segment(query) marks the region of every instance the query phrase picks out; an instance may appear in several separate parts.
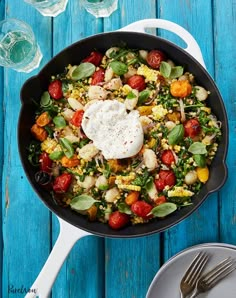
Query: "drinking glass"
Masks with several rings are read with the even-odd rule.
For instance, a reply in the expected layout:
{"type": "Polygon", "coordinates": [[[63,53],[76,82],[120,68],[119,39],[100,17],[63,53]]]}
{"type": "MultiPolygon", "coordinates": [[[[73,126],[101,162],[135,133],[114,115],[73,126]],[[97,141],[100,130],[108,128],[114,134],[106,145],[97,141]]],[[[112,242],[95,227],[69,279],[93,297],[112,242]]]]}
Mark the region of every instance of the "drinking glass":
{"type": "Polygon", "coordinates": [[[38,67],[42,58],[42,55],[39,47],[35,39],[34,33],[29,25],[22,21],[15,19],[6,19],[0,22],[0,65],[5,67],[9,67],[14,69],[20,72],[29,72],[38,67]]]}
{"type": "Polygon", "coordinates": [[[64,11],[66,8],[68,0],[23,0],[27,3],[28,3],[34,7],[44,16],[48,16],[55,17],[64,11]]]}
{"type": "Polygon", "coordinates": [[[107,17],[111,15],[117,8],[118,4],[118,0],[81,0],[81,2],[84,8],[90,13],[96,17],[107,17]]]}

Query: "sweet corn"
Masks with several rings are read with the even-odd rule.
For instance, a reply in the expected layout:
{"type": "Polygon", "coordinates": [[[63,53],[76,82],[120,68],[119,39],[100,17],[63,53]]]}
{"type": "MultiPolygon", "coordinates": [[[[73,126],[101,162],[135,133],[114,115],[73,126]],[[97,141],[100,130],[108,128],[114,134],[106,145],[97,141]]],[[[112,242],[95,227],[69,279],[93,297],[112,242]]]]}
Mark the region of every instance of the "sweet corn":
{"type": "Polygon", "coordinates": [[[119,184],[117,185],[119,189],[131,190],[136,191],[140,191],[141,189],[141,187],[139,186],[134,185],[130,184],[129,185],[125,184],[119,184]]]}
{"type": "Polygon", "coordinates": [[[137,69],[137,74],[140,75],[144,76],[145,77],[147,81],[152,81],[156,82],[159,74],[159,71],[154,70],[143,64],[137,69]]]}
{"type": "Polygon", "coordinates": [[[208,181],[209,177],[209,171],[208,167],[203,168],[197,167],[196,171],[197,173],[198,178],[202,183],[206,183],[208,181]]]}
{"type": "Polygon", "coordinates": [[[41,143],[41,150],[47,152],[49,154],[53,152],[54,152],[54,151],[58,144],[56,141],[57,140],[52,139],[48,137],[48,138],[41,143]]]}

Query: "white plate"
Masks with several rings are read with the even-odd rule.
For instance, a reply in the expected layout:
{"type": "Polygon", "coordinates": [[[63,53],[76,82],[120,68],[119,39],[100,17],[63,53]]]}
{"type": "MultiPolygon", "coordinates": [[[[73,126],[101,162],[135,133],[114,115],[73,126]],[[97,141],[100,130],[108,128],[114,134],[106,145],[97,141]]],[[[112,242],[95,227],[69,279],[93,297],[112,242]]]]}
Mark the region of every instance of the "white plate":
{"type": "MultiPolygon", "coordinates": [[[[185,272],[189,266],[191,262],[198,252],[203,251],[207,252],[211,257],[206,266],[204,272],[208,271],[211,267],[215,265],[222,260],[228,257],[233,257],[236,261],[236,246],[226,244],[218,243],[196,245],[179,253],[173,257],[167,262],[162,266],[154,278],[151,284],[147,293],[146,298],[180,298],[179,287],[180,282],[185,272]]],[[[199,295],[199,298],[205,298],[203,297],[212,298],[236,298],[236,270],[228,276],[217,284],[214,288],[207,292],[199,295]]]]}

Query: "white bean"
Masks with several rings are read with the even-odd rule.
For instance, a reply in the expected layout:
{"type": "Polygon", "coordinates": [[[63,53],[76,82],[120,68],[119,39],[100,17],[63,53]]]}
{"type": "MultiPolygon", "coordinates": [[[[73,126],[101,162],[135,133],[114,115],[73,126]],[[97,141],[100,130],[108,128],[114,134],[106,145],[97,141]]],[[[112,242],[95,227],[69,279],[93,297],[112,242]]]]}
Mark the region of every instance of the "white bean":
{"type": "Polygon", "coordinates": [[[80,157],[87,161],[91,161],[92,159],[99,151],[94,145],[93,143],[89,143],[91,144],[87,144],[80,149],[79,148],[79,152],[78,152],[80,157]]]}
{"type": "Polygon", "coordinates": [[[94,177],[89,175],[85,176],[85,178],[83,182],[80,181],[78,177],[77,179],[77,184],[81,187],[87,190],[94,186],[96,181],[94,177]]]}
{"type": "Polygon", "coordinates": [[[107,97],[107,91],[103,88],[99,86],[90,86],[88,92],[88,96],[90,100],[105,100],[107,97]]]}
{"type": "Polygon", "coordinates": [[[148,51],[144,50],[139,50],[139,54],[142,59],[146,60],[147,59],[148,51]]]}
{"type": "Polygon", "coordinates": [[[196,97],[199,101],[203,101],[206,100],[207,96],[208,98],[208,93],[205,88],[204,88],[200,86],[196,86],[195,89],[196,87],[196,91],[195,95],[196,93],[196,97]]]}
{"type": "Polygon", "coordinates": [[[117,90],[123,86],[123,84],[120,78],[115,78],[111,79],[108,83],[104,84],[104,88],[110,90],[117,90]]]}
{"type": "Polygon", "coordinates": [[[67,108],[63,110],[62,114],[66,121],[70,121],[74,114],[74,111],[68,108],[67,108]]]}
{"type": "Polygon", "coordinates": [[[197,181],[198,175],[197,177],[197,172],[194,170],[191,171],[186,174],[186,175],[184,180],[187,185],[189,185],[193,184],[197,181]]]}
{"type": "Polygon", "coordinates": [[[150,149],[145,149],[143,154],[144,164],[148,169],[150,171],[154,170],[157,166],[157,159],[156,155],[154,151],[150,149]]]}
{"type": "Polygon", "coordinates": [[[119,195],[120,195],[119,191],[117,187],[114,187],[112,188],[107,191],[106,190],[105,199],[107,202],[114,202],[119,195]]]}
{"type": "Polygon", "coordinates": [[[69,97],[68,100],[68,102],[71,108],[75,111],[79,110],[83,110],[84,107],[77,99],[69,97]]]}

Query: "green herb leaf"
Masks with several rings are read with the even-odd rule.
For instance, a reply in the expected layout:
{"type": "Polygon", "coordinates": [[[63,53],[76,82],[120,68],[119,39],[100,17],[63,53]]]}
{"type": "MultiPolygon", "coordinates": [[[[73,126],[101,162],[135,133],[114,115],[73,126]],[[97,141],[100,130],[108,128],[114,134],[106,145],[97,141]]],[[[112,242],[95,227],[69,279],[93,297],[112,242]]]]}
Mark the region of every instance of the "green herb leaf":
{"type": "Polygon", "coordinates": [[[49,91],[48,93],[47,91],[43,93],[41,97],[40,104],[42,107],[48,107],[52,102],[51,97],[50,99],[49,91]]]}
{"type": "Polygon", "coordinates": [[[65,154],[67,158],[72,158],[74,154],[74,149],[71,142],[67,139],[66,138],[62,138],[60,139],[59,140],[61,146],[62,146],[64,153],[65,154]]]}
{"type": "Polygon", "coordinates": [[[92,197],[88,195],[83,194],[78,196],[77,196],[73,198],[70,204],[71,208],[76,211],[81,211],[88,210],[95,202],[99,202],[92,197]]]}
{"type": "Polygon", "coordinates": [[[57,128],[62,128],[66,126],[66,122],[64,118],[65,117],[59,116],[57,116],[53,118],[53,122],[57,128]]]}
{"type": "Polygon", "coordinates": [[[205,154],[207,153],[206,146],[206,145],[200,142],[193,142],[195,143],[191,144],[188,150],[190,153],[195,154],[205,154]]]}
{"type": "Polygon", "coordinates": [[[183,67],[181,66],[175,66],[177,67],[172,67],[171,70],[171,74],[170,72],[169,78],[172,79],[180,77],[182,74],[183,76],[183,67]]]}
{"type": "Polygon", "coordinates": [[[196,163],[198,167],[204,168],[206,165],[206,159],[204,155],[202,154],[194,154],[193,159],[194,157],[194,160],[196,163]]]}
{"type": "Polygon", "coordinates": [[[138,104],[140,104],[140,105],[146,102],[147,98],[148,99],[150,95],[150,91],[148,90],[144,90],[139,93],[138,104]]]}
{"type": "Polygon", "coordinates": [[[183,139],[184,135],[184,128],[182,124],[178,124],[180,125],[177,125],[172,129],[168,135],[168,141],[170,145],[174,145],[177,144],[183,139]]]}
{"type": "Polygon", "coordinates": [[[122,202],[118,204],[118,210],[122,213],[128,214],[128,215],[132,214],[132,212],[130,208],[125,202],[122,202]]]}
{"type": "Polygon", "coordinates": [[[152,209],[151,213],[155,216],[153,217],[159,217],[161,218],[166,216],[172,213],[177,210],[177,205],[173,203],[167,202],[162,204],[161,204],[152,209]]]}
{"type": "Polygon", "coordinates": [[[119,76],[123,75],[128,72],[128,68],[126,64],[122,62],[118,61],[112,61],[110,64],[110,66],[115,74],[119,75],[119,76]]]}
{"type": "Polygon", "coordinates": [[[51,126],[47,125],[44,127],[48,134],[50,138],[53,138],[53,135],[54,131],[51,126]]]}
{"type": "Polygon", "coordinates": [[[83,62],[85,63],[82,63],[77,67],[73,70],[72,75],[71,75],[73,80],[80,80],[90,76],[94,73],[96,68],[94,64],[87,62],[83,62]]]}
{"type": "Polygon", "coordinates": [[[169,78],[169,77],[171,73],[171,68],[170,64],[164,61],[162,61],[160,65],[160,71],[163,77],[164,76],[165,78],[169,78]]]}
{"type": "Polygon", "coordinates": [[[136,95],[131,91],[130,91],[127,96],[126,98],[128,99],[132,99],[136,98],[136,95]]]}
{"type": "Polygon", "coordinates": [[[61,159],[64,155],[64,152],[62,151],[57,151],[53,152],[49,154],[49,158],[52,160],[57,160],[61,159]]]}

